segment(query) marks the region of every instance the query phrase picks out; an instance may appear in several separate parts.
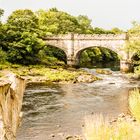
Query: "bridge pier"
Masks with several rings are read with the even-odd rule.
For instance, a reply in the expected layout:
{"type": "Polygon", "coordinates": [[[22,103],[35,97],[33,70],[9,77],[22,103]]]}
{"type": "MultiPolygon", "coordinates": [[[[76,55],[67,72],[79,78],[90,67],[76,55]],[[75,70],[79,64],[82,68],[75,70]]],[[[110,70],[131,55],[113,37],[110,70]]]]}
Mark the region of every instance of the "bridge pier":
{"type": "Polygon", "coordinates": [[[132,72],[133,70],[133,65],[131,61],[129,60],[120,60],[120,71],[123,72],[132,72]]]}
{"type": "Polygon", "coordinates": [[[67,61],[67,65],[72,67],[77,65],[75,60],[71,58],[68,58],[67,61]]]}

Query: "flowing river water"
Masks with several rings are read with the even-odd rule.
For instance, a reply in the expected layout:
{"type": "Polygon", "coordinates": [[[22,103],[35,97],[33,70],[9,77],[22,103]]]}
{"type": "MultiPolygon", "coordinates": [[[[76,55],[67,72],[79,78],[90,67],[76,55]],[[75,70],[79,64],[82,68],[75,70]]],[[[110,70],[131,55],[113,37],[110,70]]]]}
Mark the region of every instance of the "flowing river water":
{"type": "MultiPolygon", "coordinates": [[[[138,82],[133,81],[130,82],[124,75],[119,72],[113,72],[113,75],[109,75],[95,74],[104,79],[90,83],[65,84],[50,84],[52,85],[44,84],[34,84],[28,86],[24,95],[23,108],[23,114],[24,112],[22,123],[18,131],[17,140],[64,140],[66,136],[71,135],[83,135],[84,118],[95,113],[101,113],[105,115],[105,116],[116,117],[121,113],[128,113],[128,91],[132,88],[139,86],[138,82]]],[[[94,70],[90,70],[86,69],[91,73],[96,74],[94,70]]]]}

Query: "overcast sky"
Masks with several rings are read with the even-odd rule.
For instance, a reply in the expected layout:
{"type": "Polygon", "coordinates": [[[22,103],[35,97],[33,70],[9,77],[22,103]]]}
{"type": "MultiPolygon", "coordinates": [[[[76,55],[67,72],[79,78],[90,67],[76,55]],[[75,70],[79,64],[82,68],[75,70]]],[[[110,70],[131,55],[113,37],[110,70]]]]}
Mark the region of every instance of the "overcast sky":
{"type": "Polygon", "coordinates": [[[46,10],[50,8],[55,7],[59,9],[67,12],[75,16],[80,15],[87,15],[91,20],[92,18],[92,25],[95,27],[99,27],[107,29],[110,29],[114,27],[118,27],[122,29],[127,29],[131,27],[131,22],[135,20],[140,22],[140,0],[0,0],[0,8],[4,9],[5,11],[4,19],[6,19],[9,14],[13,11],[17,9],[23,9],[27,8],[32,10],[35,11],[39,9],[44,9],[46,10]]]}

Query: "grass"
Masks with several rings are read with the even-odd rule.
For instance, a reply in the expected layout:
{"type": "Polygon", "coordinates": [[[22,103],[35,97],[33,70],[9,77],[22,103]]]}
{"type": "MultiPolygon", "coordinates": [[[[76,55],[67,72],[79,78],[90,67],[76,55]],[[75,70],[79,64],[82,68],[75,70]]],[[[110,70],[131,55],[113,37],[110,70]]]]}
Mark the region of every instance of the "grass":
{"type": "Polygon", "coordinates": [[[105,119],[102,115],[97,115],[92,116],[92,118],[87,118],[85,122],[86,122],[86,125],[84,131],[86,140],[139,140],[140,138],[140,126],[136,126],[132,123],[124,120],[119,121],[111,125],[108,120],[109,119],[105,119]]]}
{"type": "Polygon", "coordinates": [[[129,101],[129,107],[132,114],[136,119],[136,120],[140,122],[140,90],[136,88],[135,90],[134,88],[134,90],[130,92],[129,101]]]}
{"type": "MultiPolygon", "coordinates": [[[[72,82],[72,83],[76,82],[77,77],[79,77],[81,75],[88,75],[90,74],[82,70],[74,69],[71,68],[65,69],[62,67],[57,67],[59,66],[49,68],[44,65],[37,65],[23,66],[15,64],[16,65],[11,65],[5,66],[7,65],[1,65],[1,71],[6,70],[11,71],[17,75],[27,77],[31,81],[35,81],[35,79],[45,82],[72,82]],[[37,77],[39,77],[39,78],[35,78],[37,77]]],[[[92,81],[100,80],[99,79],[99,78],[93,75],[91,75],[92,81]]],[[[38,82],[40,81],[36,81],[38,82]]]]}
{"type": "Polygon", "coordinates": [[[86,118],[85,121],[86,126],[85,124],[84,132],[86,140],[140,140],[140,92],[138,89],[134,89],[136,90],[131,91],[129,98],[129,107],[132,114],[135,118],[138,121],[134,122],[129,120],[122,119],[118,119],[117,122],[111,123],[109,123],[109,119],[108,118],[104,118],[102,114],[96,114],[91,117],[86,118]]]}

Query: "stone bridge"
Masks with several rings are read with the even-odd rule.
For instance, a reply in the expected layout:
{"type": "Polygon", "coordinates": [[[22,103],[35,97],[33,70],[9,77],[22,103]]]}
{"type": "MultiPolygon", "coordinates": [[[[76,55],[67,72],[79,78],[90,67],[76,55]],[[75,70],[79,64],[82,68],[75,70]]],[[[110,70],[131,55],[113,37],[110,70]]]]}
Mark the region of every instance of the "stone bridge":
{"type": "Polygon", "coordinates": [[[81,52],[88,48],[93,47],[102,47],[107,48],[117,53],[120,59],[120,68],[123,69],[127,68],[129,64],[128,63],[129,59],[130,61],[133,54],[130,53],[125,51],[125,46],[127,38],[127,34],[120,34],[116,35],[108,34],[99,34],[101,35],[95,34],[74,34],[67,34],[65,35],[59,35],[51,36],[47,36],[43,39],[45,40],[47,45],[55,46],[55,47],[59,48],[64,51],[67,57],[67,64],[70,65],[77,65],[79,62],[81,52]]]}

